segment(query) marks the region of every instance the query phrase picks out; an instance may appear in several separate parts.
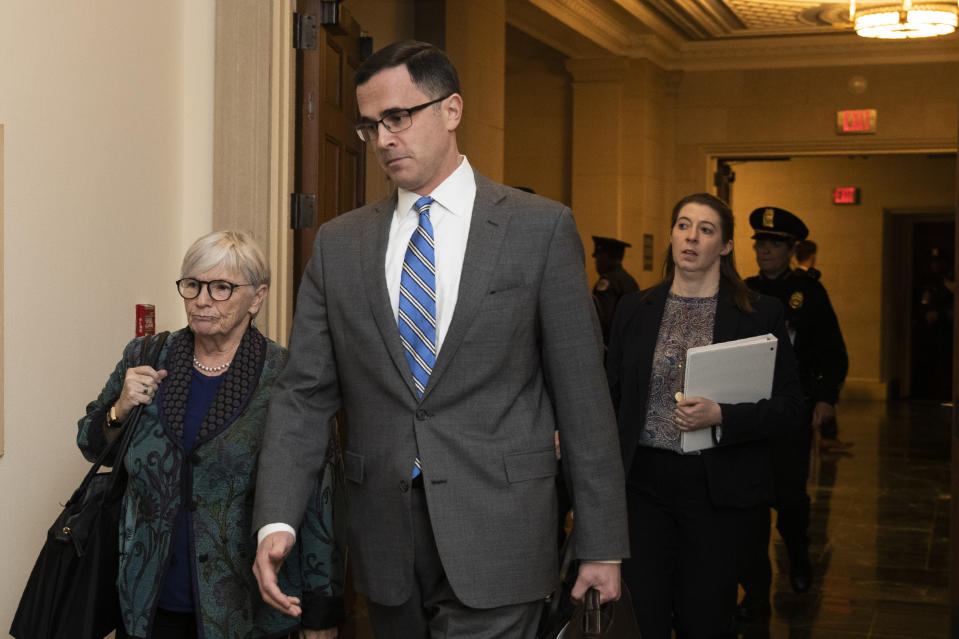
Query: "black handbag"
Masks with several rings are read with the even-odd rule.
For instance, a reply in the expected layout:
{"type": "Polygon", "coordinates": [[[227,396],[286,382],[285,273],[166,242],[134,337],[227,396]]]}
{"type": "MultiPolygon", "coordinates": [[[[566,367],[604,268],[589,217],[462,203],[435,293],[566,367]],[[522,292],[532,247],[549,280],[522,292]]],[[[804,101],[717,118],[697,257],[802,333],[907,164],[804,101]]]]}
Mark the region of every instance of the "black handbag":
{"type": "Polygon", "coordinates": [[[572,602],[571,595],[578,571],[578,562],[573,558],[572,545],[573,532],[570,532],[563,544],[559,586],[545,602],[537,639],[642,639],[633,610],[630,594],[625,583],[621,581],[621,595],[619,600],[600,605],[600,592],[591,588],[586,592],[583,603],[572,602]]]}
{"type": "MultiPolygon", "coordinates": [[[[101,639],[122,623],[117,590],[120,506],[126,482],[122,461],[143,407],[137,404],[123,423],[122,432],[100,455],[48,531],[46,540],[29,578],[11,626],[10,634],[18,639],[101,639]],[[113,462],[111,472],[98,472],[102,465],[113,462]]],[[[139,365],[155,366],[161,349],[169,332],[144,339],[139,365]]]]}

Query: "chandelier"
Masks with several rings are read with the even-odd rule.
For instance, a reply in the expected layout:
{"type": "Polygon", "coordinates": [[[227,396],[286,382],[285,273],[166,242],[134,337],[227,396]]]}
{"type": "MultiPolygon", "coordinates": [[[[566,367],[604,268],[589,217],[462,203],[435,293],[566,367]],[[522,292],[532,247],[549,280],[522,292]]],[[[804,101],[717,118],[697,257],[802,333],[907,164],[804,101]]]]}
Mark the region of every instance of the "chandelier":
{"type": "Polygon", "coordinates": [[[912,0],[904,0],[897,5],[872,6],[857,10],[855,0],[850,0],[850,20],[854,23],[857,34],[864,37],[894,39],[933,37],[953,33],[957,27],[957,4],[931,3],[913,4],[912,0]]]}

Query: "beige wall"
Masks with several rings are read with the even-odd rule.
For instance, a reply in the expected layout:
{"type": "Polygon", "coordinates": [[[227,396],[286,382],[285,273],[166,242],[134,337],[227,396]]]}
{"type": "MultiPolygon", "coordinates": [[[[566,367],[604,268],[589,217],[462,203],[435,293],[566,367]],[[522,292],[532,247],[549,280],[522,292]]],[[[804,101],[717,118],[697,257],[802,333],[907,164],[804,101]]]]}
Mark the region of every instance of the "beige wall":
{"type": "MultiPolygon", "coordinates": [[[[649,61],[614,58],[567,61],[573,98],[569,201],[558,187],[546,195],[572,203],[587,252],[591,251],[590,235],[610,235],[632,243],[623,263],[644,287],[657,281],[668,236],[668,214],[673,203],[688,193],[712,190],[713,158],[718,156],[781,155],[955,150],[956,143],[956,113],[959,108],[959,85],[941,80],[958,77],[959,63],[944,63],[684,72],[663,70],[649,61]],[[835,113],[839,109],[877,108],[879,131],[877,135],[850,137],[835,135],[835,113]],[[654,235],[653,271],[643,271],[642,235],[654,235]]],[[[564,143],[556,117],[562,110],[549,99],[563,94],[562,77],[541,60],[538,67],[527,60],[539,45],[523,34],[507,40],[507,104],[506,181],[513,184],[534,180],[551,185],[566,179],[556,146],[564,143]],[[531,131],[531,123],[543,116],[543,126],[531,131]]],[[[590,280],[597,278],[591,260],[586,261],[590,280]]]]}
{"type": "Polygon", "coordinates": [[[505,66],[505,39],[506,35],[505,0],[446,0],[446,51],[458,71],[464,102],[464,117],[458,130],[459,150],[466,155],[474,168],[492,180],[503,181],[505,66]]]}
{"type": "MultiPolygon", "coordinates": [[[[573,112],[571,198],[579,232],[588,256],[592,253],[592,235],[615,237],[620,236],[626,208],[629,204],[624,199],[624,164],[630,152],[626,147],[624,138],[628,115],[625,85],[630,81],[630,61],[619,57],[596,60],[569,60],[567,65],[573,77],[573,112]]],[[[598,279],[592,259],[587,258],[587,273],[591,283],[598,279]]]]}
{"type": "Polygon", "coordinates": [[[505,131],[504,156],[504,183],[513,186],[525,186],[548,198],[571,204],[571,163],[572,99],[571,76],[565,66],[566,57],[515,28],[507,27],[506,52],[505,131]]]}
{"type": "MultiPolygon", "coordinates": [[[[883,212],[890,209],[930,212],[952,209],[955,191],[955,157],[908,156],[834,157],[795,158],[788,162],[752,162],[736,165],[732,202],[738,225],[735,237],[738,269],[743,276],[754,275],[757,270],[747,215],[755,208],[770,205],[783,207],[799,215],[810,229],[810,238],[818,243],[817,266],[822,272],[822,282],[828,291],[842,329],[850,359],[846,396],[885,397],[885,377],[881,370],[883,270],[883,212]],[[862,199],[860,205],[838,206],[831,204],[831,189],[837,186],[859,186],[862,199]]],[[[908,263],[898,268],[909,269],[908,263]]]]}
{"type": "Polygon", "coordinates": [[[134,331],[134,304],[155,303],[160,330],[183,326],[182,304],[173,287],[184,247],[197,235],[209,230],[213,44],[212,35],[213,0],[196,0],[161,2],[59,0],[55,3],[9,2],[0,3],[0,121],[4,126],[4,371],[6,450],[0,461],[0,510],[9,520],[1,529],[0,623],[8,624],[49,524],[87,467],[75,445],[76,421],[99,390],[134,331]]]}
{"type": "MultiPolygon", "coordinates": [[[[637,221],[626,216],[622,224],[632,238],[643,232],[655,235],[654,274],[642,273],[642,286],[657,277],[667,236],[668,214],[672,204],[688,193],[713,190],[713,158],[718,156],[785,155],[955,149],[959,85],[942,80],[959,76],[959,63],[918,64],[772,69],[726,70],[664,73],[654,68],[649,71],[653,98],[646,101],[654,108],[629,108],[630,121],[648,133],[640,142],[645,153],[643,174],[636,176],[634,187],[645,192],[646,203],[637,221]],[[879,134],[866,136],[838,136],[835,132],[836,110],[877,108],[879,134]]],[[[624,262],[629,270],[638,273],[640,254],[633,249],[624,262]]],[[[640,193],[629,200],[644,197],[640,193]]]]}
{"type": "Polygon", "coordinates": [[[677,138],[675,172],[677,180],[671,200],[678,200],[683,194],[713,187],[706,160],[710,154],[794,154],[806,152],[865,152],[877,150],[955,149],[957,134],[956,110],[959,103],[959,62],[914,64],[716,71],[684,73],[679,86],[676,125],[677,138]],[[878,134],[859,136],[838,136],[835,131],[836,110],[876,108],[878,112],[878,134]]]}
{"type": "MultiPolygon", "coordinates": [[[[591,235],[615,237],[633,245],[626,251],[624,266],[637,280],[642,288],[660,280],[663,242],[654,242],[652,270],[643,271],[643,234],[650,233],[657,239],[666,236],[665,195],[674,182],[675,112],[677,76],[647,61],[614,57],[605,59],[569,60],[568,66],[574,77],[572,168],[572,201],[580,233],[588,252],[592,250],[591,235]]],[[[587,271],[591,281],[598,279],[592,260],[588,260],[587,271]]]]}
{"type": "MultiPolygon", "coordinates": [[[[689,72],[667,71],[648,61],[610,57],[601,59],[567,60],[573,95],[570,198],[588,252],[591,234],[614,236],[632,243],[623,264],[644,287],[657,281],[668,236],[668,214],[673,203],[688,193],[713,190],[714,157],[955,150],[959,84],[943,80],[959,76],[959,62],[803,68],[723,70],[689,72]],[[836,110],[877,108],[879,133],[875,135],[851,137],[835,134],[836,110]],[[643,272],[643,234],[654,235],[653,270],[643,272]]],[[[549,118],[536,133],[523,130],[542,112],[557,113],[544,103],[561,91],[556,74],[525,62],[534,45],[507,49],[507,180],[520,180],[530,174],[543,183],[564,179],[562,168],[552,159],[559,129],[549,118]],[[523,76],[516,69],[525,64],[529,70],[523,76]]],[[[592,281],[597,277],[590,260],[586,267],[592,281]]],[[[508,42],[523,42],[517,36],[508,42]]]]}
{"type": "Polygon", "coordinates": [[[373,51],[377,50],[393,42],[414,37],[415,21],[415,7],[414,0],[348,0],[342,4],[350,12],[366,34],[373,38],[373,51]]]}
{"type": "Polygon", "coordinates": [[[631,81],[627,84],[625,96],[623,184],[624,204],[622,219],[618,227],[617,237],[632,244],[624,256],[624,268],[633,275],[642,288],[653,285],[661,279],[665,240],[668,236],[668,214],[674,202],[666,197],[674,180],[673,163],[675,159],[675,124],[676,84],[679,74],[665,71],[647,61],[632,61],[631,66],[631,81]],[[651,270],[643,270],[643,234],[651,234],[654,238],[651,270]]]}

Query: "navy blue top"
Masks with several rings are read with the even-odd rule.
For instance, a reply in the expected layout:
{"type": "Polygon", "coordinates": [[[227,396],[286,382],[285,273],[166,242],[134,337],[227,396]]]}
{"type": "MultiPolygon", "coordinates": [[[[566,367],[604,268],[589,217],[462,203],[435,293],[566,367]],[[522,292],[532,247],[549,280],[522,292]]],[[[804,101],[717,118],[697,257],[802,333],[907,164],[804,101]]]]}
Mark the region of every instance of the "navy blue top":
{"type": "MultiPolygon", "coordinates": [[[[159,607],[168,610],[182,612],[190,612],[194,610],[192,579],[191,574],[190,511],[184,507],[180,513],[173,534],[170,562],[158,603],[159,607]]],[[[191,378],[184,422],[184,431],[183,448],[187,456],[192,451],[198,431],[222,381],[224,375],[207,376],[194,369],[191,378]]]]}

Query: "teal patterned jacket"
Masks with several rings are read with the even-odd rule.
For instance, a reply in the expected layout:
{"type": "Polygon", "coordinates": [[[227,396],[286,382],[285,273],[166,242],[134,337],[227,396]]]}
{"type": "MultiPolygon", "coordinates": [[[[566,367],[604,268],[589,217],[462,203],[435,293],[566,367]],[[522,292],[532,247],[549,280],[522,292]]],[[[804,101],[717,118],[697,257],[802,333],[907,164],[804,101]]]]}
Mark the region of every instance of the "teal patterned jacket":
{"type": "MultiPolygon", "coordinates": [[[[187,456],[182,449],[183,419],[192,368],[193,334],[186,328],[171,334],[161,352],[157,369],[169,370],[152,404],[144,409],[123,462],[129,476],[122,506],[118,589],[125,628],[130,637],[148,638],[170,555],[175,520],[183,508],[189,518],[194,606],[200,620],[198,630],[200,639],[252,639],[283,636],[300,626],[300,622],[262,603],[252,571],[256,542],[251,520],[257,463],[272,385],[286,362],[288,352],[251,327],[245,334],[197,436],[193,452],[187,456]]],[[[280,589],[303,600],[302,627],[318,629],[336,626],[342,622],[343,553],[337,544],[342,503],[342,466],[337,445],[330,445],[332,451],[316,484],[297,541],[280,574],[280,589]]],[[[106,445],[103,428],[108,410],[119,398],[127,368],[137,365],[143,338],[131,341],[97,399],[87,406],[86,415],[79,421],[78,444],[85,457],[93,461],[106,445]]]]}

